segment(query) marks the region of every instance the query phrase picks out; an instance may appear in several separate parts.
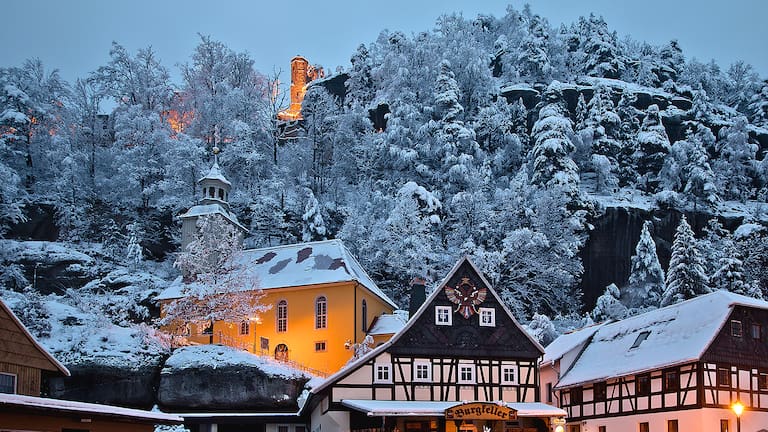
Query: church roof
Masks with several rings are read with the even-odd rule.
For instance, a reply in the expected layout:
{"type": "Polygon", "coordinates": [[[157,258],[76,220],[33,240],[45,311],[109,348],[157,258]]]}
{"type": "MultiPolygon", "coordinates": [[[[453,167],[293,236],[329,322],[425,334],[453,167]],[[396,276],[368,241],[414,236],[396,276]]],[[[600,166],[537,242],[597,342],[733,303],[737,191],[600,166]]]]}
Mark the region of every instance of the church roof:
{"type": "Polygon", "coordinates": [[[202,216],[209,215],[218,214],[225,218],[245,232],[249,231],[239,223],[236,215],[228,210],[222,205],[218,203],[214,203],[212,204],[199,204],[192,207],[183,214],[179,216],[182,219],[202,216]]]}
{"type": "MultiPolygon", "coordinates": [[[[693,299],[600,326],[581,354],[568,371],[562,375],[556,387],[565,388],[609,378],[637,374],[699,360],[704,354],[727,321],[734,306],[745,306],[768,310],[768,302],[736,294],[724,290],[720,290],[693,299]]],[[[560,346],[558,339],[547,347],[547,352],[560,346]]]]}
{"type": "Polygon", "coordinates": [[[220,181],[229,186],[231,186],[231,184],[226,178],[223,174],[219,166],[217,160],[212,166],[207,174],[198,180],[198,183],[202,182],[207,179],[220,181]]]}
{"type": "MultiPolygon", "coordinates": [[[[396,304],[379,288],[340,240],[322,241],[245,250],[240,259],[249,275],[256,278],[259,289],[266,290],[278,288],[356,281],[393,308],[397,308],[396,304]]],[[[180,277],[158,296],[158,300],[172,299],[180,297],[183,284],[180,277]]]]}

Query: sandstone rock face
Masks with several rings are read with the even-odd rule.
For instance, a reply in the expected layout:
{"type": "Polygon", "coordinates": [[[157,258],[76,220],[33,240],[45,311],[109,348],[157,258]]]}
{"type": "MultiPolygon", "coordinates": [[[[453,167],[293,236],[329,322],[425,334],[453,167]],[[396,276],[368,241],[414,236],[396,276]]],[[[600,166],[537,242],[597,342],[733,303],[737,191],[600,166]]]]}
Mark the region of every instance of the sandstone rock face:
{"type": "Polygon", "coordinates": [[[172,411],[187,410],[214,410],[263,409],[279,411],[292,411],[298,408],[296,401],[306,382],[307,378],[284,378],[269,376],[259,369],[240,365],[215,368],[178,369],[170,371],[166,370],[161,374],[157,397],[159,406],[172,411]]]}
{"type": "Polygon", "coordinates": [[[111,405],[144,409],[151,409],[156,403],[155,391],[159,380],[160,366],[148,366],[133,370],[132,369],[94,364],[85,365],[67,365],[72,377],[57,377],[49,379],[49,396],[53,398],[111,405]]]}

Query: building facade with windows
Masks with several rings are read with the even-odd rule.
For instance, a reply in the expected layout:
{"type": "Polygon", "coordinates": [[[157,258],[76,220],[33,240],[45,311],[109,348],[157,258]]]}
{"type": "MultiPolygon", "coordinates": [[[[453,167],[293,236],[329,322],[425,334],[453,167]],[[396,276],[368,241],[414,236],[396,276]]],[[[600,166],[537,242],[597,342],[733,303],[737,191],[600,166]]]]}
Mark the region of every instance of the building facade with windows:
{"type": "Polygon", "coordinates": [[[390,339],[324,381],[313,386],[301,413],[313,431],[399,431],[403,432],[458,431],[515,432],[554,431],[557,423],[564,422],[565,411],[540,402],[537,362],[544,350],[519,325],[494,290],[468,258],[463,258],[453,269],[401,330],[390,339]]]}
{"type": "Polygon", "coordinates": [[[625,431],[656,432],[701,431],[706,432],[737,432],[737,416],[732,407],[737,402],[746,407],[740,417],[742,431],[756,431],[768,429],[768,303],[722,290],[619,321],[592,326],[560,337],[550,344],[540,365],[541,387],[545,399],[563,408],[568,414],[567,432],[621,432],[625,431]]]}
{"type": "MultiPolygon", "coordinates": [[[[235,323],[227,322],[216,322],[207,327],[188,323],[188,339],[197,343],[217,343],[244,349],[255,354],[270,356],[321,376],[327,376],[337,371],[352,357],[354,345],[363,343],[371,325],[377,317],[383,314],[392,314],[397,306],[377,286],[339,239],[243,251],[241,258],[249,281],[255,281],[256,286],[264,295],[261,302],[272,307],[253,320],[235,323]]],[[[180,277],[158,296],[161,306],[180,296],[185,281],[180,277]]]]}

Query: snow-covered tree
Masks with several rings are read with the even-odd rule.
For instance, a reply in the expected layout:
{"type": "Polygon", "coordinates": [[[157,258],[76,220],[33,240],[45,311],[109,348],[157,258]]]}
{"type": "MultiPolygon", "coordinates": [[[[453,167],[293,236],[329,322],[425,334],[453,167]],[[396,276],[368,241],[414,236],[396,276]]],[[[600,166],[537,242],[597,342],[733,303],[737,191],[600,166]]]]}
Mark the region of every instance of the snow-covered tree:
{"type": "Polygon", "coordinates": [[[549,54],[550,44],[549,40],[551,31],[548,21],[544,18],[531,12],[527,4],[523,12],[523,18],[527,25],[527,30],[520,44],[520,48],[516,63],[519,70],[520,75],[533,83],[544,82],[553,75],[554,67],[549,54]]]}
{"type": "Polygon", "coordinates": [[[655,192],[659,182],[657,175],[661,169],[665,158],[670,151],[670,146],[668,137],[662,124],[658,106],[654,104],[649,106],[648,108],[640,130],[637,135],[637,149],[634,155],[637,173],[642,176],[638,186],[644,190],[650,192],[655,192]]]}
{"type": "Polygon", "coordinates": [[[658,307],[665,289],[664,274],[657,255],[655,243],[650,233],[650,229],[653,224],[649,221],[645,221],[634,254],[631,259],[631,269],[628,283],[625,289],[627,305],[631,307],[638,307],[645,306],[658,307]]]}
{"type": "Polygon", "coordinates": [[[198,217],[196,233],[185,251],[180,252],[174,265],[185,275],[180,298],[172,301],[164,307],[164,316],[160,324],[215,322],[216,321],[239,322],[256,318],[271,306],[260,303],[264,295],[258,286],[258,281],[249,273],[247,265],[242,259],[242,234],[232,225],[218,215],[198,217]]]}
{"type": "Polygon", "coordinates": [[[307,189],[307,200],[302,217],[303,224],[302,233],[302,241],[307,242],[311,241],[324,240],[327,238],[328,234],[322,214],[319,202],[314,195],[311,190],[307,189]]]}
{"type": "Polygon", "coordinates": [[[721,130],[718,143],[719,157],[713,164],[713,168],[716,178],[718,189],[726,199],[735,199],[744,201],[752,194],[751,187],[755,172],[755,157],[758,146],[749,142],[748,125],[746,118],[740,116],[735,119],[733,126],[721,130]]]}
{"type": "Polygon", "coordinates": [[[546,346],[557,338],[558,334],[553,323],[547,315],[539,314],[534,314],[531,320],[527,325],[528,332],[532,336],[543,346],[546,346]]]}
{"type": "Polygon", "coordinates": [[[627,316],[627,307],[619,301],[620,293],[618,288],[615,284],[611,284],[606,287],[605,292],[599,297],[597,299],[595,307],[592,312],[592,317],[595,322],[599,322],[609,320],[620,320],[627,316]]]}
{"type": "Polygon", "coordinates": [[[718,268],[712,277],[712,282],[711,284],[714,289],[726,289],[732,292],[757,298],[762,298],[762,294],[759,289],[755,289],[755,285],[747,283],[743,272],[743,263],[739,257],[735,246],[731,244],[724,252],[718,263],[718,268]]]}
{"type": "Polygon", "coordinates": [[[684,215],[677,228],[672,246],[672,253],[666,279],[666,288],[661,300],[661,306],[667,306],[711,292],[701,256],[692,230],[684,215]]]}
{"type": "Polygon", "coordinates": [[[13,311],[25,326],[35,337],[40,338],[48,337],[51,333],[52,327],[50,320],[49,321],[50,313],[46,305],[46,298],[39,293],[32,285],[29,285],[22,290],[23,300],[14,305],[13,311]]]}
{"type": "Polygon", "coordinates": [[[748,106],[749,114],[750,118],[754,124],[762,126],[768,125],[768,80],[764,80],[758,92],[753,95],[748,106]]]}
{"type": "Polygon", "coordinates": [[[577,74],[585,74],[591,76],[610,78],[619,78],[625,67],[624,50],[615,33],[608,30],[607,24],[602,17],[597,17],[591,14],[588,18],[580,17],[577,24],[572,24],[570,28],[566,30],[566,42],[569,55],[568,66],[577,74]]]}

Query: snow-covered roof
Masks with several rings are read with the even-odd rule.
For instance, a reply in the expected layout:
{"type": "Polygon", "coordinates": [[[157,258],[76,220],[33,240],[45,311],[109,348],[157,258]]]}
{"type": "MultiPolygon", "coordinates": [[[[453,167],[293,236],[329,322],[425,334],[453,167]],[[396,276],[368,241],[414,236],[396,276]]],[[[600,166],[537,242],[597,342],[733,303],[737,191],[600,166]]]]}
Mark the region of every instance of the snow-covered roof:
{"type": "Polygon", "coordinates": [[[240,224],[235,214],[229,211],[222,205],[218,203],[211,204],[199,204],[192,207],[186,212],[178,217],[182,219],[197,217],[208,215],[219,214],[234,224],[240,229],[247,233],[248,230],[240,224]]]}
{"type": "Polygon", "coordinates": [[[86,414],[124,419],[128,419],[150,423],[179,424],[184,420],[178,416],[159,412],[134,409],[98,404],[62,400],[11,394],[0,394],[0,407],[12,407],[18,409],[24,408],[29,409],[37,409],[49,412],[54,412],[69,415],[76,413],[80,415],[86,414]]]}
{"type": "Polygon", "coordinates": [[[214,162],[211,168],[207,174],[198,180],[198,183],[202,182],[205,180],[217,180],[231,187],[231,184],[225,177],[221,171],[220,166],[219,168],[218,162],[214,162]]]}
{"type": "MultiPolygon", "coordinates": [[[[246,269],[247,276],[258,281],[258,288],[264,290],[279,288],[356,281],[393,308],[398,306],[382,292],[340,240],[321,241],[247,250],[242,252],[241,263],[246,269]]],[[[182,281],[178,278],[156,298],[160,300],[172,299],[181,297],[182,281]]]]}
{"type": "Polygon", "coordinates": [[[369,335],[383,335],[396,333],[406,325],[407,321],[407,314],[406,316],[396,313],[394,314],[382,314],[376,317],[368,332],[369,335]]]}
{"type": "Polygon", "coordinates": [[[735,304],[768,310],[768,302],[736,294],[723,290],[715,292],[619,321],[603,325],[594,334],[590,342],[570,369],[560,379],[556,388],[565,388],[615,377],[626,376],[695,361],[701,357],[722,328],[735,304]],[[647,338],[634,348],[639,335],[648,331],[647,338]]]}
{"type": "Polygon", "coordinates": [[[597,324],[591,326],[563,334],[549,344],[545,349],[545,353],[540,364],[544,365],[559,360],[566,354],[572,350],[586,342],[603,324],[597,324]]]}
{"type": "MultiPolygon", "coordinates": [[[[461,404],[454,401],[399,401],[346,399],[341,402],[343,406],[365,413],[369,416],[443,416],[446,410],[461,404]]],[[[567,413],[562,409],[542,403],[504,403],[504,405],[516,411],[518,417],[564,417],[567,413]]]]}
{"type": "Polygon", "coordinates": [[[199,345],[177,348],[165,363],[162,373],[170,373],[174,371],[189,369],[195,369],[203,367],[218,368],[226,366],[238,366],[255,367],[272,377],[295,378],[308,377],[301,371],[290,367],[269,357],[261,356],[226,346],[218,345],[199,345]]]}
{"type": "Polygon", "coordinates": [[[51,362],[53,366],[66,376],[70,376],[71,375],[68,369],[48,352],[35,338],[21,321],[7,305],[0,298],[0,308],[2,308],[15,323],[18,328],[22,331],[32,345],[51,362]]]}

